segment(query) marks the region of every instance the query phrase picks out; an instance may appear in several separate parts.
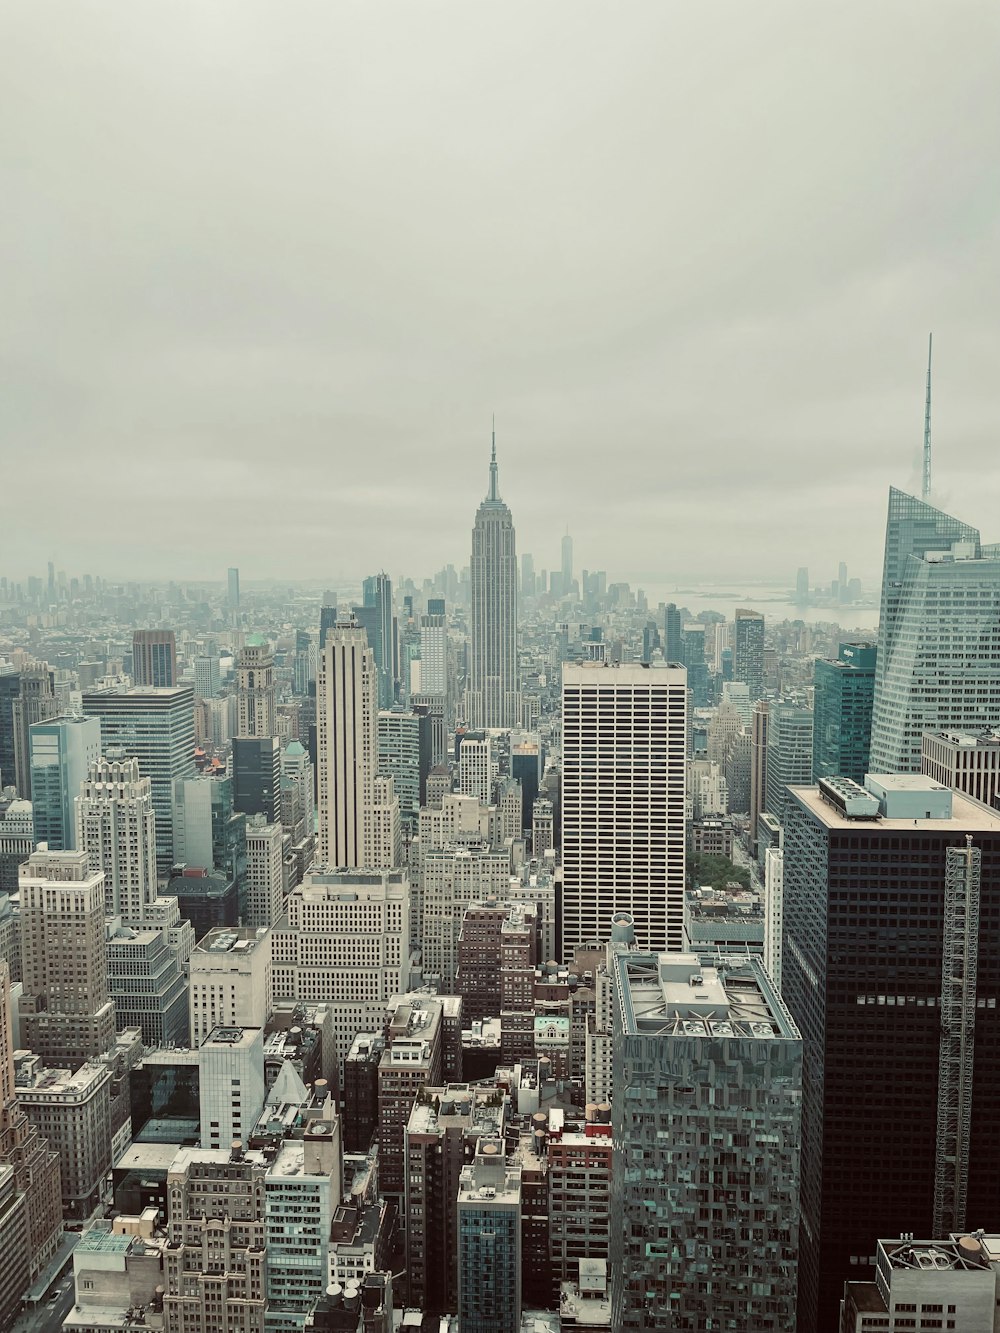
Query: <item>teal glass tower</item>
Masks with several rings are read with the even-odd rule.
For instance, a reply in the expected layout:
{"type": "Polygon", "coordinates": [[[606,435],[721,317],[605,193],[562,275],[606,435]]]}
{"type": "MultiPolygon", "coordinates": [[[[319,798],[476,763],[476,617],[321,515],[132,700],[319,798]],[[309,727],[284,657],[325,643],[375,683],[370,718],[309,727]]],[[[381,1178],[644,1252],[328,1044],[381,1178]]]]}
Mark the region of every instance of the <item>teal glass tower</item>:
{"type": "Polygon", "coordinates": [[[978,530],[895,488],[890,491],[886,534],[879,647],[874,690],[870,771],[880,773],[919,773],[922,737],[925,731],[959,730],[977,732],[994,725],[1000,712],[1000,546],[983,546],[978,530]]]}
{"type": "Polygon", "coordinates": [[[29,744],[32,796],[33,837],[36,843],[45,842],[50,850],[76,850],[75,798],[80,794],[81,784],[87,779],[90,765],[101,758],[101,726],[97,718],[72,715],[32,724],[29,728],[29,744]]]}
{"type": "Polygon", "coordinates": [[[845,776],[861,784],[868,770],[877,649],[869,643],[842,643],[836,660],[816,660],[814,671],[813,752],[813,781],[823,777],[845,776]]]}

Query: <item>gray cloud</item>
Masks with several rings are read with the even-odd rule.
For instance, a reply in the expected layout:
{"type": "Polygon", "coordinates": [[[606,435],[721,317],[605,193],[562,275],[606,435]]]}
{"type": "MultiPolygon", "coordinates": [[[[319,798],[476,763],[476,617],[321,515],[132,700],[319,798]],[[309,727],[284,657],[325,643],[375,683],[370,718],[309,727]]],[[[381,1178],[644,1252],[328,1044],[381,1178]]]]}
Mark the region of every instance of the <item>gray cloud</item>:
{"type": "Polygon", "coordinates": [[[248,578],[353,575],[378,567],[418,574],[467,561],[472,514],[485,486],[490,411],[497,411],[502,491],[514,510],[520,547],[551,567],[568,521],[579,565],[686,577],[747,571],[789,576],[801,562],[824,574],[838,558],[877,573],[887,485],[916,482],[927,329],[935,329],[936,474],[955,511],[999,538],[997,469],[1000,96],[997,10],[987,3],[715,3],[363,3],[173,0],[167,5],[6,0],[2,8],[5,78],[0,82],[2,302],[3,568],[23,574],[45,562],[92,572],[213,577],[234,561],[248,578]]]}

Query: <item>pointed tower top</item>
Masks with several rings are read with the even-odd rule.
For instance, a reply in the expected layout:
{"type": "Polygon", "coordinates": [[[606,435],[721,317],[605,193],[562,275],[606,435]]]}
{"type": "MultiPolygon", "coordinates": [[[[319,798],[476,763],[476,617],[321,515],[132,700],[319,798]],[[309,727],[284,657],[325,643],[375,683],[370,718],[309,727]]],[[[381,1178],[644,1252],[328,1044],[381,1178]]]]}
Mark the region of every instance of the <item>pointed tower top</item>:
{"type": "Polygon", "coordinates": [[[489,489],[487,498],[491,501],[495,501],[499,500],[498,487],[495,435],[495,415],[494,413],[492,425],[492,447],[490,469],[489,489]]]}

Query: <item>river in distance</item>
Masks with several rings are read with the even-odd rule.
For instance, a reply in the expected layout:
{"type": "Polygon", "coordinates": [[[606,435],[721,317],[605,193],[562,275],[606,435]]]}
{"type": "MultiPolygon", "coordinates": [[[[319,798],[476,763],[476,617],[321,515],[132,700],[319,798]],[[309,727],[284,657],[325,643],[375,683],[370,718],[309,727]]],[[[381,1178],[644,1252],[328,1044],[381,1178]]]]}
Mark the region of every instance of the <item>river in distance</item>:
{"type": "Polygon", "coordinates": [[[633,590],[642,588],[652,609],[659,604],[672,602],[696,615],[703,611],[717,611],[731,621],[737,608],[743,607],[763,613],[770,621],[799,620],[809,624],[824,622],[839,624],[842,630],[859,630],[871,634],[877,629],[879,618],[878,604],[815,606],[803,607],[796,605],[787,586],[777,584],[703,583],[666,584],[657,580],[630,580],[633,590]]]}

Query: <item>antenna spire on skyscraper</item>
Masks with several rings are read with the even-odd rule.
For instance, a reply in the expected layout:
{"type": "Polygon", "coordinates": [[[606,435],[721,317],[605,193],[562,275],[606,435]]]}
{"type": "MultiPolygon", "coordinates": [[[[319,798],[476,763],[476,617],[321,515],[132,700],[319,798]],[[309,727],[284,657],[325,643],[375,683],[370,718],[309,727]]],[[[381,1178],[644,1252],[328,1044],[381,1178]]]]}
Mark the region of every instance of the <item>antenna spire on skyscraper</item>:
{"type": "Polygon", "coordinates": [[[495,435],[495,414],[493,414],[492,425],[492,445],[488,499],[492,501],[498,500],[497,469],[495,435]]]}
{"type": "Polygon", "coordinates": [[[922,498],[925,502],[929,502],[931,489],[931,382],[932,332],[929,336],[928,351],[928,362],[926,384],[925,415],[923,453],[922,498]]]}

